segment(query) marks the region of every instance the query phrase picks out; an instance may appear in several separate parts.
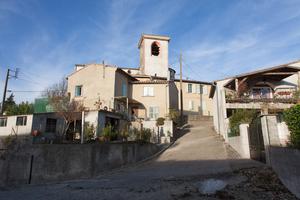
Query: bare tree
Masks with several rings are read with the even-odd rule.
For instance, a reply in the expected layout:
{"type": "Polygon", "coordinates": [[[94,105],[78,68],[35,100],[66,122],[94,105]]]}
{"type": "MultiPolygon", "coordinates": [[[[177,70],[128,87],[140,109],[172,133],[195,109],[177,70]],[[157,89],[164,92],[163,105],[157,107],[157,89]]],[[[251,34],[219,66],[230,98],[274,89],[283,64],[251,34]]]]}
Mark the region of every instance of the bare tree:
{"type": "Polygon", "coordinates": [[[60,117],[64,119],[64,124],[62,132],[62,137],[63,139],[66,134],[67,130],[68,130],[71,123],[76,122],[76,120],[80,117],[80,113],[78,112],[82,112],[84,109],[82,102],[73,100],[70,99],[70,97],[67,92],[67,82],[65,78],[62,79],[62,80],[55,84],[54,84],[45,90],[44,94],[48,99],[50,104],[53,108],[53,109],[57,114],[60,117]]]}

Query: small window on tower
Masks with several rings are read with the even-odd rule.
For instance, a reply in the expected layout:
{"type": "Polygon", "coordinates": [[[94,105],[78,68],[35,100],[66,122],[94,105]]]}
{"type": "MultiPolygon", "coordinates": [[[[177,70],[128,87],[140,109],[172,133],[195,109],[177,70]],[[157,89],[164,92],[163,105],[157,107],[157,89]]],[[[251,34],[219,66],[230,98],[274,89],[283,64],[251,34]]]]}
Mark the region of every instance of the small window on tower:
{"type": "Polygon", "coordinates": [[[157,42],[153,42],[151,46],[151,55],[158,56],[160,52],[160,50],[159,43],[157,42]]]}

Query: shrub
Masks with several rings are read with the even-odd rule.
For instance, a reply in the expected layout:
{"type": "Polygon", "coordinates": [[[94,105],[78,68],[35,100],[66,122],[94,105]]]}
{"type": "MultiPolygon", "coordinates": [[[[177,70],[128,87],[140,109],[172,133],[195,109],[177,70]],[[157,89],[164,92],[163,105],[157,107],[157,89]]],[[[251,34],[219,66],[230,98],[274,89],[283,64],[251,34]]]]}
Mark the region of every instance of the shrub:
{"type": "Polygon", "coordinates": [[[106,141],[109,141],[111,138],[110,139],[112,131],[112,127],[109,123],[109,125],[104,127],[103,130],[102,136],[104,137],[106,141]]]}
{"type": "Polygon", "coordinates": [[[170,120],[171,119],[175,124],[179,124],[180,120],[180,114],[177,110],[173,109],[170,109],[169,112],[168,116],[170,120]]]}
{"type": "Polygon", "coordinates": [[[152,133],[151,129],[147,128],[143,128],[145,129],[142,129],[140,133],[140,137],[141,141],[146,142],[150,142],[150,140],[152,133]]]}
{"type": "Polygon", "coordinates": [[[119,135],[119,133],[118,132],[113,130],[112,126],[110,124],[108,125],[107,126],[103,128],[102,137],[104,137],[105,142],[106,141],[110,141],[117,140],[119,135]]]}
{"type": "Polygon", "coordinates": [[[161,118],[157,118],[156,122],[156,126],[163,126],[164,124],[165,118],[159,117],[161,118]]]}
{"type": "Polygon", "coordinates": [[[258,111],[254,110],[239,109],[235,111],[229,119],[230,132],[228,135],[229,137],[238,136],[239,136],[239,125],[243,123],[247,123],[247,124],[251,123],[252,120],[256,117],[257,117],[257,112],[258,111]]]}
{"type": "Polygon", "coordinates": [[[127,129],[123,129],[120,131],[120,135],[122,139],[126,141],[129,136],[129,133],[127,129]]]}
{"type": "Polygon", "coordinates": [[[4,144],[6,148],[11,145],[14,141],[16,139],[11,135],[10,135],[6,136],[6,137],[2,139],[3,143],[4,144]]]}
{"type": "Polygon", "coordinates": [[[135,127],[130,129],[129,128],[128,136],[132,142],[133,141],[138,140],[140,138],[140,134],[139,130],[135,127]]]}
{"type": "Polygon", "coordinates": [[[84,137],[85,141],[92,141],[90,140],[94,139],[96,129],[93,124],[88,123],[90,122],[85,122],[84,127],[84,137]]]}
{"type": "Polygon", "coordinates": [[[300,106],[299,104],[297,105],[292,107],[284,111],[284,120],[286,123],[290,131],[290,138],[292,146],[300,149],[300,106]]]}

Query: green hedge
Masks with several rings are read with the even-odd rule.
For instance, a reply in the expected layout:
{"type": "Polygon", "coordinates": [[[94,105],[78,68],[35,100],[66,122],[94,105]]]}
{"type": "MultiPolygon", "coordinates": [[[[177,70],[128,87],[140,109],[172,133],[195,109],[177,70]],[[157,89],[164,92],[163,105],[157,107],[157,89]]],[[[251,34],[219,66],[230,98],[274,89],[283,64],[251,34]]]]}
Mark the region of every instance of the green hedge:
{"type": "Polygon", "coordinates": [[[296,148],[300,149],[300,106],[299,104],[297,105],[292,107],[284,111],[284,120],[286,123],[290,131],[290,133],[291,145],[296,148]]]}
{"type": "Polygon", "coordinates": [[[239,136],[240,135],[239,130],[239,125],[243,123],[247,123],[247,124],[251,123],[252,120],[256,117],[257,117],[257,112],[256,110],[238,109],[236,110],[235,110],[231,117],[230,115],[229,121],[230,131],[228,134],[229,137],[239,136]]]}

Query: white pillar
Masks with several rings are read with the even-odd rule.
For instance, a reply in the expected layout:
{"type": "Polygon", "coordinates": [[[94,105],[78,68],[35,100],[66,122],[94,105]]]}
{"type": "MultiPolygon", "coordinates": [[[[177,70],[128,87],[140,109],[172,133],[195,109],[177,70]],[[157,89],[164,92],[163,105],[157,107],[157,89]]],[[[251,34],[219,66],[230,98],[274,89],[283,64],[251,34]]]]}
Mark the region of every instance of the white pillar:
{"type": "Polygon", "coordinates": [[[81,122],[82,120],[81,134],[81,138],[80,136],[81,142],[82,145],[84,142],[84,129],[85,119],[85,115],[84,111],[82,111],[82,115],[81,120],[82,118],[81,122]]]}

